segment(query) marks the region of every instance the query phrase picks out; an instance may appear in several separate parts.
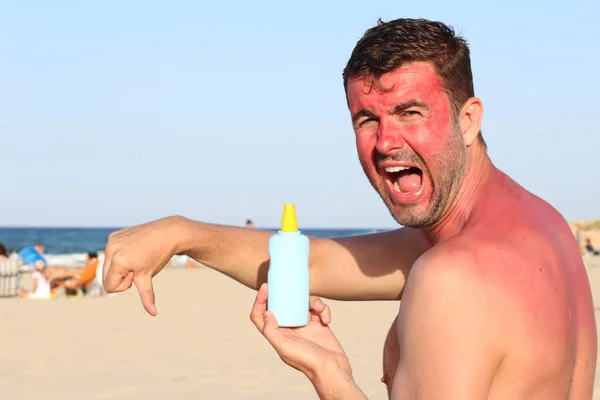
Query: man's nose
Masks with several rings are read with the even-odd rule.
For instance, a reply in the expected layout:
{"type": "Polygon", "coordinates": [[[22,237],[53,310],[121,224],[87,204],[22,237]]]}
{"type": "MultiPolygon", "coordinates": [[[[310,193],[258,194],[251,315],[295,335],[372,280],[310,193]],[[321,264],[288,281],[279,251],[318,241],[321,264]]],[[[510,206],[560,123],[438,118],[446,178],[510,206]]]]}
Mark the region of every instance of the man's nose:
{"type": "Polygon", "coordinates": [[[402,134],[398,128],[383,121],[381,121],[378,128],[377,137],[376,147],[379,153],[386,155],[392,154],[403,148],[405,144],[405,142],[402,134]]]}

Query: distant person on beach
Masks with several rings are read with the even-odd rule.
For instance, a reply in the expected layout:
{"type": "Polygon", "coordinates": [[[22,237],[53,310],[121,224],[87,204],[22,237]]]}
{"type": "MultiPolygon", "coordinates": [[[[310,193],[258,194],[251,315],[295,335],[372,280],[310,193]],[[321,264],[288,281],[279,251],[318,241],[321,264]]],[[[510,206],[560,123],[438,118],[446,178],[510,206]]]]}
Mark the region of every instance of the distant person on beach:
{"type": "Polygon", "coordinates": [[[13,297],[19,294],[19,278],[21,263],[18,259],[12,258],[9,256],[8,251],[4,244],[0,243],[0,297],[13,297]]]}
{"type": "Polygon", "coordinates": [[[55,286],[63,286],[66,290],[68,295],[74,294],[79,290],[87,291],[87,288],[95,281],[99,261],[97,252],[91,252],[87,254],[86,265],[83,267],[72,269],[68,271],[68,276],[63,275],[63,279],[57,281],[55,286]]]}
{"type": "Polygon", "coordinates": [[[52,291],[52,287],[51,282],[46,272],[47,268],[45,264],[39,262],[35,264],[35,269],[32,274],[33,285],[30,291],[22,291],[19,296],[23,298],[34,299],[47,299],[51,298],[52,291]]]}
{"type": "Polygon", "coordinates": [[[47,262],[43,255],[45,251],[45,246],[39,242],[32,247],[25,247],[18,252],[18,259],[25,265],[33,267],[32,277],[33,285],[30,291],[21,291],[19,296],[23,298],[38,299],[48,299],[51,295],[51,283],[48,272],[47,262]]]}
{"type": "Polygon", "coordinates": [[[600,252],[594,248],[591,242],[591,240],[590,238],[586,238],[585,243],[586,241],[585,249],[586,253],[592,255],[596,255],[600,254],[600,252]]]}
{"type": "MultiPolygon", "coordinates": [[[[526,190],[492,163],[481,130],[484,104],[474,93],[469,48],[466,41],[445,24],[426,20],[400,19],[375,25],[357,42],[342,75],[358,156],[364,172],[396,221],[404,227],[393,231],[333,239],[311,238],[310,266],[311,292],[316,296],[341,300],[402,300],[384,346],[383,380],[391,399],[592,399],[597,353],[597,332],[590,286],[577,244],[567,222],[550,204],[526,190]]],[[[135,284],[147,313],[157,315],[152,280],[174,254],[187,255],[258,291],[250,317],[284,362],[308,376],[321,399],[366,399],[354,380],[349,360],[329,326],[329,309],[316,297],[311,297],[312,320],[308,327],[293,329],[278,328],[276,318],[266,311],[269,231],[197,222],[181,217],[170,217],[112,233],[107,244],[103,283],[107,292],[122,292],[135,284]]]]}
{"type": "Polygon", "coordinates": [[[18,253],[19,258],[21,259],[24,265],[32,266],[36,267],[45,267],[48,265],[46,260],[44,256],[45,251],[45,247],[42,243],[38,242],[33,246],[22,248],[18,253]]]}
{"type": "Polygon", "coordinates": [[[255,228],[254,222],[250,219],[249,218],[246,222],[246,228],[251,228],[251,229],[255,228]]]}

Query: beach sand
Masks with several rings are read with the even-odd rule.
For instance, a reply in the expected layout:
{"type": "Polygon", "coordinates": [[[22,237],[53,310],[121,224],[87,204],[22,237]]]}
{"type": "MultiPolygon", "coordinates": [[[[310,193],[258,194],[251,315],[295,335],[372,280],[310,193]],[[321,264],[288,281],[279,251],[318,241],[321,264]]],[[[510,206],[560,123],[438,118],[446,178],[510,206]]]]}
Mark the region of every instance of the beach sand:
{"type": "MultiPolygon", "coordinates": [[[[142,308],[136,289],[115,296],[44,300],[2,299],[0,309],[0,400],[43,399],[222,399],[317,399],[313,387],[301,373],[286,366],[248,319],[255,292],[208,268],[163,270],[154,280],[159,315],[155,317],[148,316],[142,308]]],[[[356,381],[370,399],[387,399],[385,388],[381,381],[381,355],[384,338],[397,310],[398,302],[329,302],[333,315],[332,327],[346,350],[352,364],[356,381]]],[[[600,322],[600,257],[586,260],[596,303],[596,319],[600,322]]],[[[600,388],[595,391],[594,399],[600,399],[600,388]]]]}

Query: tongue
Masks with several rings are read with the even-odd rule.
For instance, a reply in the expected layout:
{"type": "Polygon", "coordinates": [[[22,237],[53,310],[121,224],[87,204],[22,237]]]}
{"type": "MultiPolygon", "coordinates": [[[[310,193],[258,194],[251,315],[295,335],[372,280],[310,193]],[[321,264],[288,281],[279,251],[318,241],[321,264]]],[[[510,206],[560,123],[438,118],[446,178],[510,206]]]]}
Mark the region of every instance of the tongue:
{"type": "Polygon", "coordinates": [[[400,171],[398,178],[398,184],[402,193],[408,193],[417,192],[421,188],[422,182],[422,174],[412,169],[400,171]]]}

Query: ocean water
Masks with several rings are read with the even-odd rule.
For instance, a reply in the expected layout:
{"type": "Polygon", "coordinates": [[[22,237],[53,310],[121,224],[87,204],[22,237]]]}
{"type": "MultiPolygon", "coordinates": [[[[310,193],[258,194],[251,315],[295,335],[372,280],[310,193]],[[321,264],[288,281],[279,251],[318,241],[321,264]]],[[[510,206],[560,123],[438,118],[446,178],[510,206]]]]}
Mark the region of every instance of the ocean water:
{"type": "MultiPolygon", "coordinates": [[[[99,252],[103,251],[110,233],[121,228],[87,228],[45,227],[41,228],[25,227],[11,227],[9,228],[0,228],[0,242],[11,250],[18,250],[27,246],[32,246],[37,242],[43,243],[45,247],[45,256],[49,265],[76,266],[84,265],[87,252],[99,252]]],[[[384,231],[387,229],[301,229],[304,234],[319,237],[343,237],[374,232],[384,231]]],[[[270,231],[276,231],[272,227],[270,231]]]]}

